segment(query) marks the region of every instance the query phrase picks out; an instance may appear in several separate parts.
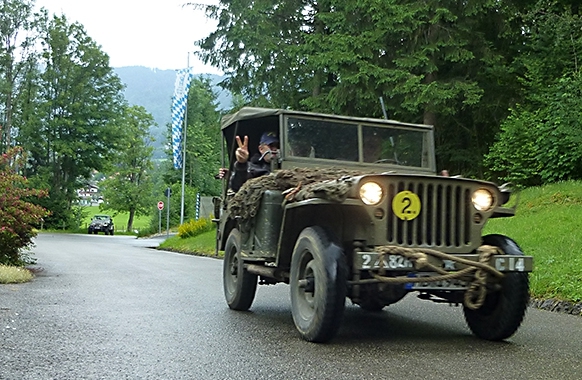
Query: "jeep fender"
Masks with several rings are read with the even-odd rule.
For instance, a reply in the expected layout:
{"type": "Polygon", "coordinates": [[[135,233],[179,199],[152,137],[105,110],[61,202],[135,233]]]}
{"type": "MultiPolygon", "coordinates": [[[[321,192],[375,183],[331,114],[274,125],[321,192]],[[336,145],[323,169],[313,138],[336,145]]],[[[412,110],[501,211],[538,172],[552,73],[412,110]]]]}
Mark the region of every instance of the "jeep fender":
{"type": "Polygon", "coordinates": [[[329,233],[339,245],[351,250],[351,243],[355,240],[361,240],[366,241],[370,238],[367,231],[372,222],[360,203],[352,203],[348,200],[342,203],[338,203],[321,199],[311,199],[285,205],[279,240],[276,266],[286,268],[290,266],[293,248],[299,235],[306,227],[319,226],[329,233]]]}

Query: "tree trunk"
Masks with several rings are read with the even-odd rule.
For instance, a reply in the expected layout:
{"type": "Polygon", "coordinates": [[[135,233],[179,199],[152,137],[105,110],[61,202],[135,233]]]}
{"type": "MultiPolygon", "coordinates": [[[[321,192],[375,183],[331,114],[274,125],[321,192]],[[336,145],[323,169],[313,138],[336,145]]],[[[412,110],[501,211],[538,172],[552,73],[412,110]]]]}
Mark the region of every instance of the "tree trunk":
{"type": "MultiPolygon", "coordinates": [[[[432,108],[430,104],[426,104],[425,107],[423,118],[423,123],[427,125],[431,125],[435,126],[436,124],[436,114],[432,108]]],[[[427,85],[436,81],[436,77],[437,77],[436,73],[432,72],[426,74],[424,82],[427,85]]]]}
{"type": "Polygon", "coordinates": [[[2,129],[1,132],[4,138],[2,139],[0,138],[3,150],[2,153],[9,150],[11,145],[11,129],[12,125],[13,103],[13,92],[14,88],[13,69],[13,61],[10,56],[7,63],[5,67],[5,74],[6,86],[7,90],[5,94],[6,98],[5,103],[5,111],[4,125],[1,125],[2,129]]]}
{"type": "Polygon", "coordinates": [[[133,230],[133,223],[135,212],[135,208],[131,207],[129,211],[129,216],[127,226],[127,231],[129,232],[133,230]]]}

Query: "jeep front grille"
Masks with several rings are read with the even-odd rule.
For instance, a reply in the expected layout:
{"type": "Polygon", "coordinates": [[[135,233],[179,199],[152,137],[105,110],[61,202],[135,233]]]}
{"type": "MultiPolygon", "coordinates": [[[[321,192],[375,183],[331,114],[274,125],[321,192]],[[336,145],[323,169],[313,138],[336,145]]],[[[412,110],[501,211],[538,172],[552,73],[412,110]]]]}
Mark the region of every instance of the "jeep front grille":
{"type": "Polygon", "coordinates": [[[471,192],[470,188],[459,184],[429,184],[412,181],[399,181],[388,186],[387,240],[390,244],[414,247],[427,247],[454,250],[460,248],[468,248],[471,244],[471,230],[472,206],[470,196],[471,192]],[[420,214],[414,219],[406,221],[400,219],[394,214],[391,206],[393,197],[400,192],[406,190],[413,192],[420,198],[421,204],[420,214]]]}

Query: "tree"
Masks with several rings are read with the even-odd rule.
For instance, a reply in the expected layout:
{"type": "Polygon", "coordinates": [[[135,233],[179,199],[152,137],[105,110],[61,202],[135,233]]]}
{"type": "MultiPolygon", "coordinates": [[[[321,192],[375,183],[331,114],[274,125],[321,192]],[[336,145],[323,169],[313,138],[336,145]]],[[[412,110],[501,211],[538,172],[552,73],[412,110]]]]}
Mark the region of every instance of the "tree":
{"type": "Polygon", "coordinates": [[[217,96],[214,92],[209,78],[201,76],[193,79],[189,92],[187,109],[188,117],[188,132],[186,162],[188,173],[188,184],[199,189],[203,195],[218,195],[220,191],[220,181],[215,181],[214,176],[220,166],[221,141],[220,130],[220,114],[217,110],[218,106],[217,96]]]}
{"type": "Polygon", "coordinates": [[[32,17],[32,9],[34,1],[18,0],[1,0],[0,5],[0,13],[2,17],[0,21],[0,123],[2,127],[0,137],[0,153],[4,153],[14,145],[13,137],[18,133],[13,129],[14,117],[18,115],[19,108],[18,99],[21,92],[25,91],[27,75],[33,68],[36,61],[33,49],[36,37],[34,33],[35,21],[32,17]]]}
{"type": "Polygon", "coordinates": [[[45,206],[53,212],[47,220],[47,224],[60,227],[70,224],[71,206],[77,197],[76,191],[94,170],[102,170],[109,159],[109,152],[117,145],[119,132],[115,124],[116,117],[120,114],[124,102],[122,96],[122,84],[109,65],[109,58],[87,34],[79,23],[69,24],[64,16],[49,19],[45,16],[40,37],[42,48],[40,65],[43,69],[35,87],[36,93],[30,96],[37,102],[36,114],[20,128],[20,137],[22,145],[29,153],[26,175],[36,184],[50,189],[50,196],[45,206]]]}
{"type": "Polygon", "coordinates": [[[15,147],[0,156],[0,264],[17,265],[24,264],[21,256],[22,250],[32,245],[32,239],[37,235],[33,227],[40,224],[42,219],[49,214],[45,209],[30,202],[31,198],[46,196],[46,191],[29,189],[25,178],[17,174],[18,167],[23,164],[22,148],[15,147]]]}
{"type": "MultiPolygon", "coordinates": [[[[220,181],[216,181],[214,177],[220,166],[221,143],[220,128],[220,114],[217,110],[218,105],[217,96],[213,91],[210,79],[206,77],[200,76],[193,79],[189,91],[187,106],[187,124],[185,181],[188,186],[197,188],[203,195],[218,195],[220,191],[220,181]]],[[[166,179],[167,183],[181,183],[181,172],[170,170],[166,179]]]]}
{"type": "Polygon", "coordinates": [[[200,56],[204,61],[222,69],[228,78],[222,84],[233,93],[241,94],[254,106],[290,107],[298,109],[301,101],[310,95],[310,91],[319,92],[320,83],[314,83],[312,69],[306,65],[305,56],[298,51],[304,43],[305,36],[314,30],[314,16],[318,7],[318,1],[310,0],[300,2],[287,0],[276,2],[263,0],[250,2],[241,0],[229,1],[221,0],[218,5],[198,6],[204,9],[208,17],[218,20],[217,29],[205,38],[196,43],[201,49],[200,56]]]}
{"type": "Polygon", "coordinates": [[[512,110],[510,116],[502,125],[501,133],[487,156],[486,162],[494,177],[524,186],[528,186],[569,179],[582,179],[582,71],[580,66],[582,49],[582,37],[579,32],[582,28],[578,2],[562,1],[539,1],[527,11],[523,12],[523,32],[527,38],[526,42],[522,47],[522,55],[518,62],[522,67],[520,79],[524,92],[524,101],[512,110]]]}
{"type": "Polygon", "coordinates": [[[150,128],[156,123],[153,118],[143,107],[137,106],[126,107],[123,116],[119,120],[117,126],[120,134],[115,156],[112,160],[113,170],[109,177],[100,183],[104,200],[101,207],[105,210],[114,210],[118,212],[129,212],[129,217],[127,227],[128,232],[132,230],[135,216],[148,215],[153,204],[152,193],[152,181],[150,174],[153,167],[151,160],[153,152],[152,144],[154,140],[149,133],[150,128]]]}
{"type": "Polygon", "coordinates": [[[492,0],[482,2],[377,0],[295,1],[269,2],[271,1],[222,1],[216,6],[205,6],[207,15],[218,20],[217,30],[198,42],[203,60],[222,69],[228,75],[223,85],[233,92],[242,94],[251,104],[362,116],[382,116],[379,97],[385,98],[390,117],[435,125],[441,149],[437,152],[440,164],[454,171],[469,173],[479,173],[482,154],[486,151],[518,88],[510,69],[516,51],[511,48],[513,42],[519,41],[519,33],[508,34],[514,10],[509,5],[492,0]],[[491,105],[482,99],[495,100],[491,105]]]}

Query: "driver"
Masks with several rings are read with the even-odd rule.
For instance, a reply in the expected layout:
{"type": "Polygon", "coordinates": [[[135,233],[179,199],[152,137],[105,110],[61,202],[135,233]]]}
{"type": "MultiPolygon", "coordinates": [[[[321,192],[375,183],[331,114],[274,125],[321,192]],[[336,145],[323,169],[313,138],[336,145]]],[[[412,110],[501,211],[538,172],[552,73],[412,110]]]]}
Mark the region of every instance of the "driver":
{"type": "MultiPolygon", "coordinates": [[[[229,182],[229,186],[234,192],[238,191],[243,184],[249,179],[258,177],[270,173],[271,169],[271,160],[278,154],[279,146],[279,140],[275,132],[266,132],[262,134],[258,148],[259,153],[255,154],[249,159],[248,140],[248,136],[245,136],[243,141],[239,136],[235,136],[238,147],[235,152],[236,161],[234,165],[234,170],[229,182]]],[[[221,168],[220,178],[222,178],[225,174],[221,168]]]]}

